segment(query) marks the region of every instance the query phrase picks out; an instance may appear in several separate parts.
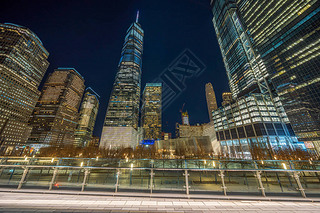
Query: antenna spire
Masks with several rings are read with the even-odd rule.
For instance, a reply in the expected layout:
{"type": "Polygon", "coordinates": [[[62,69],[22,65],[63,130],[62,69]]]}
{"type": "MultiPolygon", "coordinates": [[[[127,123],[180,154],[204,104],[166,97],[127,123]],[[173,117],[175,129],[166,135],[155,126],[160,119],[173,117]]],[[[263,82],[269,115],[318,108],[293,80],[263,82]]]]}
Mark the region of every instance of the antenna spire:
{"type": "Polygon", "coordinates": [[[139,19],[139,11],[138,9],[136,19],[136,23],[138,23],[139,19]]]}

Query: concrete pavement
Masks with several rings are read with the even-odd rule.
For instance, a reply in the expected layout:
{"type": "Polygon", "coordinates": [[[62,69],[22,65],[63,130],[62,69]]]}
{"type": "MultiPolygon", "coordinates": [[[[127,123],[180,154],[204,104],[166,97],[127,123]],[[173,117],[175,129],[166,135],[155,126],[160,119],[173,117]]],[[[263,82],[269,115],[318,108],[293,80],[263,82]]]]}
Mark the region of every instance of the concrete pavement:
{"type": "Polygon", "coordinates": [[[300,201],[270,201],[248,200],[225,200],[203,199],[190,199],[168,198],[129,197],[124,196],[120,197],[92,195],[53,194],[43,194],[19,192],[0,192],[0,212],[191,212],[273,212],[271,213],[280,212],[284,213],[287,212],[320,212],[320,202],[300,201]]]}

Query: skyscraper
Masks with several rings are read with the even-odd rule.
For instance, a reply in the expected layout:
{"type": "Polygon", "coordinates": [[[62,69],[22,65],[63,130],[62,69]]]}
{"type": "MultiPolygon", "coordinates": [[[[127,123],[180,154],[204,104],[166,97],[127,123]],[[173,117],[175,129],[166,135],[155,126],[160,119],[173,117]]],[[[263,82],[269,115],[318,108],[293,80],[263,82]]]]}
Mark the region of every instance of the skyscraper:
{"type": "Polygon", "coordinates": [[[320,56],[318,51],[320,47],[319,37],[320,33],[318,29],[320,26],[320,2],[316,0],[301,0],[293,1],[287,0],[279,1],[273,0],[267,1],[259,0],[255,1],[251,0],[241,0],[237,1],[225,0],[215,0],[211,2],[214,16],[213,21],[225,63],[227,68],[228,76],[236,76],[236,81],[231,82],[231,89],[233,93],[243,79],[247,79],[248,72],[258,76],[247,82],[250,84],[255,81],[260,83],[260,91],[268,90],[273,97],[274,101],[282,104],[293,128],[300,140],[313,143],[320,151],[320,93],[319,72],[320,56]],[[256,72],[246,71],[244,75],[240,75],[242,68],[252,67],[252,62],[257,62],[256,72]],[[231,57],[238,51],[238,57],[231,57]],[[260,75],[265,80],[260,80],[260,75]]]}
{"type": "Polygon", "coordinates": [[[110,147],[123,145],[126,146],[134,146],[136,139],[136,131],[138,126],[141,85],[141,70],[142,64],[143,42],[144,32],[138,22],[139,17],[139,13],[138,11],[136,22],[132,23],[127,32],[121,54],[120,63],[119,61],[118,70],[115,79],[112,92],[110,96],[101,138],[100,146],[104,147],[106,146],[110,147]]]}
{"type": "Polygon", "coordinates": [[[143,101],[141,113],[141,125],[144,129],[143,134],[144,135],[143,139],[146,140],[152,140],[152,139],[156,140],[161,138],[161,122],[162,124],[161,115],[161,106],[162,88],[162,84],[160,83],[147,83],[143,92],[143,101]]]}
{"type": "Polygon", "coordinates": [[[74,144],[74,136],[79,117],[78,111],[84,90],[84,78],[73,68],[59,68],[54,70],[54,72],[50,74],[43,87],[40,98],[32,115],[30,120],[30,124],[32,127],[32,131],[27,143],[31,146],[35,144],[57,146],[71,145],[74,144]]]}
{"type": "MultiPolygon", "coordinates": [[[[211,3],[213,14],[213,22],[217,37],[229,80],[229,85],[234,100],[226,101],[220,109],[213,112],[213,119],[215,123],[215,129],[218,134],[217,136],[223,148],[224,153],[228,153],[234,157],[261,157],[254,154],[255,147],[265,150],[269,150],[269,157],[271,157],[274,150],[285,148],[306,148],[298,142],[293,132],[287,116],[284,111],[282,103],[279,98],[272,85],[272,71],[268,70],[260,53],[255,46],[251,31],[247,29],[246,25],[243,21],[243,16],[258,17],[251,15],[253,10],[258,10],[265,15],[269,16],[279,8],[268,11],[266,5],[270,3],[276,3],[280,1],[270,1],[263,7],[260,6],[264,3],[256,4],[257,1],[212,0],[211,3]],[[250,8],[250,12],[241,13],[238,7],[243,2],[243,7],[250,8]],[[245,148],[247,145],[249,149],[240,151],[239,147],[245,148]],[[259,138],[263,135],[263,139],[259,138]]],[[[265,21],[265,18],[257,19],[256,26],[265,21]]],[[[263,28],[259,35],[264,33],[270,28],[263,28]]]]}
{"type": "Polygon", "coordinates": [[[209,114],[210,121],[212,121],[212,111],[217,109],[218,108],[216,98],[215,93],[213,89],[213,87],[211,83],[207,83],[205,87],[206,94],[206,98],[208,110],[208,114],[209,114]]]}
{"type": "Polygon", "coordinates": [[[17,145],[21,145],[25,144],[28,136],[28,128],[27,126],[29,118],[33,110],[40,95],[38,88],[49,65],[47,59],[49,54],[38,37],[32,31],[25,27],[9,23],[4,24],[0,24],[0,144],[3,149],[6,147],[12,150],[17,145]]]}
{"type": "Polygon", "coordinates": [[[236,1],[232,0],[212,0],[211,2],[213,14],[213,22],[226,70],[232,95],[235,98],[251,92],[264,92],[268,90],[266,86],[265,79],[268,75],[266,71],[265,66],[262,62],[260,57],[256,55],[252,47],[249,36],[245,31],[238,14],[236,1]]]}
{"type": "Polygon", "coordinates": [[[80,116],[75,135],[75,146],[82,147],[88,146],[91,140],[92,140],[92,136],[99,107],[99,100],[100,96],[90,87],[85,90],[85,91],[82,103],[80,109],[80,116]]]}
{"type": "Polygon", "coordinates": [[[271,78],[272,85],[283,105],[292,126],[299,140],[309,143],[313,143],[320,154],[320,56],[319,52],[320,46],[320,33],[319,29],[320,25],[320,2],[316,0],[299,0],[294,2],[290,0],[280,1],[272,0],[267,2],[262,0],[255,1],[249,0],[242,0],[238,2],[238,9],[247,31],[250,35],[252,41],[252,45],[266,65],[266,69],[271,78]]]}

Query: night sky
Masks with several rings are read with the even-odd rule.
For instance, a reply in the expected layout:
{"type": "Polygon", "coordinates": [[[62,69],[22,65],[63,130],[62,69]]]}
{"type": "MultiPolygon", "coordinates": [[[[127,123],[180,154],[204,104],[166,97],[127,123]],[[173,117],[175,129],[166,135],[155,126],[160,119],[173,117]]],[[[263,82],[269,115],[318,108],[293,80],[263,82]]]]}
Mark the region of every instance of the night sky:
{"type": "Polygon", "coordinates": [[[187,81],[187,88],[163,113],[163,131],[174,132],[175,122],[182,122],[179,110],[185,102],[184,109],[188,111],[191,124],[209,122],[208,112],[205,99],[205,83],[212,82],[215,91],[219,106],[221,101],[221,93],[228,90],[227,78],[212,22],[212,14],[210,10],[209,0],[100,0],[1,0],[0,15],[0,23],[9,22],[27,27],[37,34],[50,54],[48,60],[50,64],[44,79],[57,67],[73,67],[84,76],[86,86],[91,87],[101,96],[99,113],[97,119],[94,134],[100,136],[108,102],[116,72],[125,35],[127,29],[135,20],[136,12],[140,9],[140,23],[145,32],[142,74],[142,91],[146,83],[154,79],[186,48],[190,49],[207,67],[201,75],[187,81]]]}

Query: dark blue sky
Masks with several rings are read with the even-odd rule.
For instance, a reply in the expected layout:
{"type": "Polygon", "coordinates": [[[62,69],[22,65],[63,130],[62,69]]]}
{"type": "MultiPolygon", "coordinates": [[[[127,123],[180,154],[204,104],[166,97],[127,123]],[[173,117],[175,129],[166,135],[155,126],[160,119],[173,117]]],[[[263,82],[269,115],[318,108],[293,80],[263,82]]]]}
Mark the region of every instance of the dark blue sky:
{"type": "Polygon", "coordinates": [[[229,90],[226,75],[212,22],[212,15],[208,0],[100,0],[1,0],[0,15],[0,23],[9,22],[25,26],[37,34],[50,54],[49,59],[50,65],[47,74],[52,72],[55,67],[74,67],[84,76],[86,86],[91,87],[101,96],[99,113],[96,124],[95,135],[100,136],[107,106],[119,60],[122,46],[126,31],[135,18],[136,11],[140,10],[140,23],[145,32],[142,74],[142,91],[146,82],[151,81],[155,78],[186,48],[190,49],[208,68],[198,77],[188,80],[186,90],[163,113],[163,130],[174,132],[175,122],[182,122],[179,110],[184,103],[190,117],[190,124],[209,122],[205,98],[205,83],[212,82],[218,101],[218,106],[221,101],[221,93],[229,90]]]}

